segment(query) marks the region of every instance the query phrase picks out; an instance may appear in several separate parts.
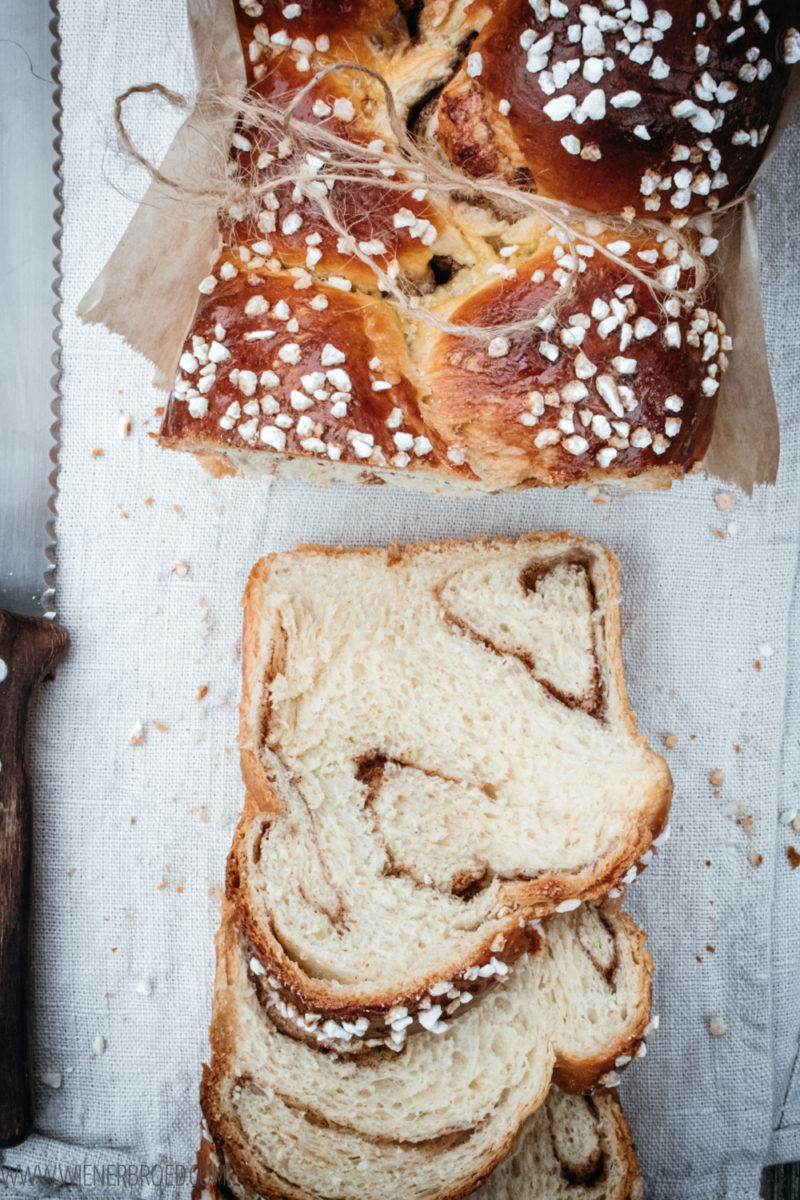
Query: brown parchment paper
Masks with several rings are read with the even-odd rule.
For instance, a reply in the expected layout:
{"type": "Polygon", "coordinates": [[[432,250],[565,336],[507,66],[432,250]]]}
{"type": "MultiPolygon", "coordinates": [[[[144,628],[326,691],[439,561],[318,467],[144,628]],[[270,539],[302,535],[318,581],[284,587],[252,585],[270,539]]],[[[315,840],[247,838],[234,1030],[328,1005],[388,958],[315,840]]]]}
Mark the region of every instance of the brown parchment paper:
{"type": "MultiPolygon", "coordinates": [[[[221,243],[214,206],[190,197],[178,200],[172,191],[153,181],[107,263],[78,305],[78,314],[85,323],[101,323],[147,357],[156,366],[155,386],[168,390],[197,305],[197,287],[218,257],[221,243]]],[[[756,484],[775,482],[779,459],[779,426],[768,364],[760,296],[759,260],[753,196],[721,217],[714,230],[721,243],[716,257],[721,315],[734,341],[731,363],[722,384],[712,440],[703,465],[710,473],[750,494],[756,484]]],[[[245,73],[232,0],[186,0],[199,88],[195,106],[175,137],[159,169],[168,178],[190,186],[202,184],[213,154],[218,153],[223,117],[212,97],[220,92],[237,95],[245,89],[245,73]]],[[[758,175],[764,170],[800,92],[800,70],[794,69],[781,117],[758,175]]]]}
{"type": "MultiPolygon", "coordinates": [[[[198,83],[195,106],[177,133],[159,168],[164,176],[187,186],[186,196],[177,199],[173,191],[156,182],[151,183],[115,250],[80,302],[77,313],[85,323],[101,323],[147,357],[156,366],[155,386],[170,388],[181,349],[196,311],[199,283],[209,272],[222,249],[215,206],[192,196],[191,188],[200,188],[207,177],[207,167],[225,129],[225,119],[212,97],[221,94],[241,94],[246,86],[245,71],[232,0],[186,0],[198,83]]],[[[228,128],[232,132],[233,118],[228,119],[228,128]]]]}

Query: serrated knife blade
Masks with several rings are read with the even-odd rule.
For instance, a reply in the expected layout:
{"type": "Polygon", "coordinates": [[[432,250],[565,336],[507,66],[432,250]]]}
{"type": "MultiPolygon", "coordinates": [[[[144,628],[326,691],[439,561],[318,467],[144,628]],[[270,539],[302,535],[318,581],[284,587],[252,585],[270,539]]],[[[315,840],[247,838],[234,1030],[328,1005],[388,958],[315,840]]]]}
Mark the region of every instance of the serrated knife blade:
{"type": "Polygon", "coordinates": [[[0,298],[0,360],[4,365],[0,390],[0,607],[36,616],[55,610],[51,573],[54,554],[52,481],[56,457],[53,375],[57,368],[56,316],[58,278],[54,261],[60,254],[60,196],[55,195],[57,88],[50,0],[9,0],[0,15],[0,211],[3,232],[0,298]]]}
{"type": "Polygon", "coordinates": [[[55,621],[55,554],[54,501],[58,422],[54,382],[58,382],[57,328],[60,276],[60,159],[57,15],[49,0],[6,0],[0,8],[0,340],[0,612],[0,1065],[0,1146],[16,1145],[31,1132],[32,1112],[28,1050],[28,946],[32,820],[26,756],[28,706],[34,686],[67,651],[68,635],[55,621]]]}

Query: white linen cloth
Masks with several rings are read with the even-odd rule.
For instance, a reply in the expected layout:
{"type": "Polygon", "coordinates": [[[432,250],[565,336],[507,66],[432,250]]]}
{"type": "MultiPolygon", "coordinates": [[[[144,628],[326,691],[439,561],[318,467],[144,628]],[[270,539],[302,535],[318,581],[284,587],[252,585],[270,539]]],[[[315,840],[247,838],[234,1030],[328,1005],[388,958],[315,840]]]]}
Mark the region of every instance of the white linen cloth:
{"type": "MultiPolygon", "coordinates": [[[[778,483],[722,513],[715,504],[720,482],[695,476],[664,494],[634,494],[605,504],[580,491],[447,501],[391,489],[212,481],[187,457],[161,451],[146,435],[158,426],[151,367],[109,333],[79,324],[74,308],[122,233],[147,180],[115,157],[111,119],[113,98],[130,84],[158,80],[190,95],[193,75],[183,0],[62,0],[64,112],[64,394],[59,513],[59,616],[73,637],[70,656],[40,697],[32,733],[35,804],[33,1037],[36,1080],[36,1132],[26,1144],[0,1155],[0,1186],[10,1196],[148,1197],[185,1195],[199,1130],[198,1079],[207,1048],[218,894],[242,789],[235,745],[241,593],[257,557],[305,541],[352,544],[567,528],[603,541],[621,557],[625,663],[630,696],[642,730],[659,749],[662,735],[676,733],[679,745],[666,753],[676,781],[671,840],[629,892],[627,906],[646,928],[656,965],[654,1007],[662,1021],[647,1058],[627,1071],[621,1090],[640,1154],[649,1200],[755,1200],[762,1163],[800,1157],[800,923],[800,870],[791,871],[786,848],[800,839],[778,816],[800,805],[797,549],[800,524],[800,254],[800,121],[794,119],[761,186],[762,287],[771,364],[781,417],[782,459],[778,483]],[[120,412],[132,416],[132,436],[118,435],[120,412]],[[708,779],[715,769],[725,774],[718,796],[708,779]],[[724,1035],[711,1036],[710,1019],[724,1021],[724,1035]],[[141,1169],[163,1167],[141,1183],[141,1169]],[[130,744],[141,721],[144,741],[130,744]]],[[[134,132],[151,158],[162,155],[176,127],[176,116],[152,101],[134,112],[134,132]]]]}

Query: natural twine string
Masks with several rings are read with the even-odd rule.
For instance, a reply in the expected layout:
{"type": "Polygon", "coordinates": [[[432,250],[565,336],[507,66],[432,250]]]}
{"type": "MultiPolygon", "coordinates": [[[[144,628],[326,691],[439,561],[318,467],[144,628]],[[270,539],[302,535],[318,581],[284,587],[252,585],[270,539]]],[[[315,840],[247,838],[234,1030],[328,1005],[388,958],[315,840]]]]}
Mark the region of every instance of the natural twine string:
{"type": "Polygon", "coordinates": [[[189,197],[217,205],[223,221],[232,222],[262,212],[266,195],[291,185],[295,195],[310,197],[353,255],[374,273],[379,290],[387,295],[403,315],[447,333],[486,340],[531,330],[549,315],[556,315],[573,290],[579,275],[577,244],[587,245],[646,286],[662,306],[670,297],[692,305],[708,279],[709,268],[687,233],[652,218],[626,222],[618,215],[593,213],[514,186],[497,177],[471,178],[432,148],[420,144],[410,134],[399,115],[391,89],[380,73],[356,63],[338,62],[321,69],[280,107],[250,90],[243,95],[205,94],[197,106],[229,129],[233,126],[260,145],[272,147],[293,164],[273,173],[254,168],[247,174],[224,153],[217,168],[211,163],[202,188],[166,177],[134,146],[123,121],[124,101],[136,94],[159,94],[176,108],[187,110],[187,98],[157,83],[133,86],[115,99],[115,123],[121,150],[146,169],[153,181],[182,198],[189,197]],[[533,316],[502,324],[485,326],[451,322],[426,308],[421,296],[408,290],[408,282],[389,274],[360,244],[336,214],[321,184],[359,187],[369,185],[408,194],[410,187],[421,187],[437,202],[467,201],[490,209],[511,223],[530,216],[546,219],[568,245],[572,266],[554,296],[533,316]],[[376,148],[341,137],[325,125],[304,121],[295,114],[299,103],[329,74],[354,71],[372,78],[381,88],[394,144],[376,148]],[[602,229],[635,236],[641,234],[675,240],[682,260],[690,264],[680,272],[692,280],[690,287],[671,287],[614,251],[593,232],[602,229]]]}

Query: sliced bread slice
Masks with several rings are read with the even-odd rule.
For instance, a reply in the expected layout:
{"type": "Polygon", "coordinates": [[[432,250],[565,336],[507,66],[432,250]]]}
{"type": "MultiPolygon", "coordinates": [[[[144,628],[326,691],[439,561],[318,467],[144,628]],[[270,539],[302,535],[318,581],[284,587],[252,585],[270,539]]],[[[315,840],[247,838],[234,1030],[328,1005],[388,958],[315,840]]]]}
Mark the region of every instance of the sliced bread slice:
{"type": "MultiPolygon", "coordinates": [[[[606,1092],[590,1096],[569,1095],[553,1087],[543,1105],[528,1119],[513,1151],[472,1194],[473,1200],[641,1200],[643,1187],[630,1130],[616,1095],[606,1092]]],[[[192,1200],[274,1200],[274,1193],[256,1192],[242,1184],[221,1153],[206,1136],[198,1154],[197,1180],[192,1200]]]]}
{"type": "Polygon", "coordinates": [[[212,1061],[203,1074],[202,1105],[209,1129],[239,1181],[257,1194],[291,1200],[396,1200],[442,1200],[468,1194],[508,1155],[525,1120],[543,1104],[552,1081],[569,1090],[584,1091],[601,1081],[618,1083],[617,1069],[639,1054],[649,1017],[651,963],[642,932],[617,905],[609,901],[552,919],[539,954],[523,956],[505,982],[477,1001],[439,1035],[429,1031],[408,1040],[403,1054],[346,1059],[321,1051],[279,1030],[263,1009],[249,962],[249,949],[228,906],[218,935],[216,987],[211,1031],[212,1061]],[[598,959],[610,931],[612,948],[606,960],[598,959]]]}
{"type": "Polygon", "coordinates": [[[502,974],[519,954],[535,945],[535,920],[602,896],[632,874],[665,824],[672,789],[668,768],[638,734],[627,701],[621,663],[617,560],[599,545],[568,534],[534,534],[515,541],[423,543],[401,549],[333,550],[313,546],[262,560],[251,573],[245,600],[240,744],[250,810],[240,826],[230,858],[227,888],[260,962],[295,1009],[337,1021],[369,1017],[502,974]]]}

